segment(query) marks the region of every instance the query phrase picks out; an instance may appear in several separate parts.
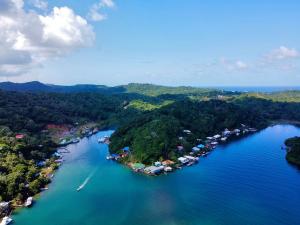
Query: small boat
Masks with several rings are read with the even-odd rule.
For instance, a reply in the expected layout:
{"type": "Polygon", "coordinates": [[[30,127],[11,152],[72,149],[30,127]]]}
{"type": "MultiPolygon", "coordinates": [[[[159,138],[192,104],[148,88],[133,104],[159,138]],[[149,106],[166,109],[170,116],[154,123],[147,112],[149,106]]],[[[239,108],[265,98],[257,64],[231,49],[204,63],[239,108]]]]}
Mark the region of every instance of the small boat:
{"type": "Polygon", "coordinates": [[[24,207],[30,207],[32,205],[33,201],[33,197],[28,197],[24,205],[26,206],[24,207]]]}
{"type": "Polygon", "coordinates": [[[82,188],[83,190],[84,185],[80,185],[76,190],[79,192],[82,188]]]}
{"type": "Polygon", "coordinates": [[[0,225],[7,225],[11,223],[13,221],[12,218],[11,218],[7,216],[6,216],[2,219],[2,223],[1,221],[0,225]]]}
{"type": "Polygon", "coordinates": [[[107,156],[106,159],[109,160],[113,158],[111,156],[107,156]]]}
{"type": "Polygon", "coordinates": [[[98,139],[99,144],[100,143],[104,143],[106,139],[107,138],[102,137],[98,139]]]}

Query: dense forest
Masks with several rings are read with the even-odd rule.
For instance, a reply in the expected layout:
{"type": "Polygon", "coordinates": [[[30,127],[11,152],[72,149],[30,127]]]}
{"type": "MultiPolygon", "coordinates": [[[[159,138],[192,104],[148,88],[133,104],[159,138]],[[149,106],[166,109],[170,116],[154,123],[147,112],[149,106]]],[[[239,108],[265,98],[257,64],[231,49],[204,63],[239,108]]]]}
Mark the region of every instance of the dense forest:
{"type": "Polygon", "coordinates": [[[285,145],[289,148],[288,149],[286,157],[287,161],[295,165],[300,166],[300,137],[292,137],[294,138],[290,138],[285,141],[285,145]]]}
{"type": "Polygon", "coordinates": [[[199,144],[196,139],[205,139],[205,137],[219,133],[225,129],[231,129],[238,128],[243,124],[260,129],[267,126],[274,121],[287,120],[300,121],[300,103],[275,102],[268,100],[249,97],[243,97],[241,98],[235,98],[228,101],[217,100],[213,99],[208,101],[198,101],[187,99],[173,103],[155,110],[148,111],[130,121],[122,126],[112,135],[110,148],[112,152],[117,153],[125,146],[130,146],[132,150],[132,155],[130,160],[139,161],[146,164],[150,164],[160,159],[174,159],[180,155],[186,154],[188,152],[181,152],[177,154],[176,145],[183,145],[189,152],[194,145],[199,144]],[[183,130],[189,130],[193,132],[182,141],[178,141],[178,137],[184,136],[183,130]]]}
{"type": "Polygon", "coordinates": [[[8,201],[14,199],[19,203],[28,197],[37,193],[50,181],[48,177],[43,175],[47,168],[57,168],[52,155],[58,143],[53,138],[46,128],[50,125],[59,125],[74,128],[91,123],[97,124],[98,128],[112,127],[117,128],[111,139],[111,152],[119,152],[124,146],[130,146],[132,152],[130,160],[143,162],[149,164],[158,159],[168,158],[172,159],[177,156],[176,147],[179,143],[188,150],[200,139],[221,131],[226,128],[231,129],[238,127],[242,123],[258,128],[263,128],[272,122],[281,120],[300,121],[300,101],[299,92],[286,92],[270,94],[257,94],[233,92],[226,92],[218,90],[184,87],[168,87],[145,84],[131,84],[122,86],[112,87],[93,85],[65,86],[45,85],[34,81],[25,85],[9,83],[0,84],[4,90],[0,91],[0,201],[8,201]],[[183,129],[191,130],[192,134],[179,141],[178,136],[184,136],[183,129]],[[39,166],[39,161],[45,161],[45,165],[39,166]]]}
{"type": "Polygon", "coordinates": [[[41,188],[50,180],[40,174],[44,168],[38,166],[38,162],[49,159],[44,167],[56,167],[51,160],[51,156],[58,143],[54,143],[46,128],[48,124],[76,126],[90,122],[96,122],[101,126],[105,126],[109,118],[121,111],[124,103],[123,99],[92,93],[72,93],[68,94],[50,93],[31,93],[9,92],[0,91],[0,200],[8,201],[14,198],[21,202],[27,197],[39,192],[41,188]]]}

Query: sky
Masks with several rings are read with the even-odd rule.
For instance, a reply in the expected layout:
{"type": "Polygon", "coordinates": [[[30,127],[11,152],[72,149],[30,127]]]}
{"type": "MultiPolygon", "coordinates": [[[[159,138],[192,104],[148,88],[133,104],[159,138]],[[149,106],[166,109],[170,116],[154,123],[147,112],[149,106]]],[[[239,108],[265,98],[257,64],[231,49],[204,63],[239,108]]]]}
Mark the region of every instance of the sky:
{"type": "Polygon", "coordinates": [[[115,85],[130,83],[149,83],[176,86],[182,85],[197,86],[296,86],[300,84],[300,0],[229,0],[225,1],[215,0],[82,0],[0,0],[0,81],[25,82],[35,80],[47,83],[70,85],[80,83],[115,85]]]}

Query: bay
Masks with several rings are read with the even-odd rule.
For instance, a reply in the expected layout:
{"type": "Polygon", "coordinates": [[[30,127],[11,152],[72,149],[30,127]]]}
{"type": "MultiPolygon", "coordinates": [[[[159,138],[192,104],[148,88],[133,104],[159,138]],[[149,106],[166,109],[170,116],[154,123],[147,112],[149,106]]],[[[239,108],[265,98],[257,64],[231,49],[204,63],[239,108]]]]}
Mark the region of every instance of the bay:
{"type": "Polygon", "coordinates": [[[112,131],[100,132],[92,137],[83,139],[80,143],[68,147],[72,153],[65,155],[65,162],[57,172],[47,191],[43,192],[32,208],[19,210],[13,217],[16,225],[132,225],[228,225],[261,225],[265,224],[280,225],[294,225],[299,224],[300,207],[300,171],[285,160],[285,152],[280,149],[285,139],[293,136],[300,135],[300,128],[290,125],[275,125],[252,135],[219,147],[206,158],[201,158],[199,164],[179,170],[166,176],[150,177],[134,173],[126,167],[105,159],[108,152],[108,147],[97,142],[98,138],[112,133],[112,131]],[[85,185],[82,190],[77,193],[76,189],[84,183],[85,185]]]}

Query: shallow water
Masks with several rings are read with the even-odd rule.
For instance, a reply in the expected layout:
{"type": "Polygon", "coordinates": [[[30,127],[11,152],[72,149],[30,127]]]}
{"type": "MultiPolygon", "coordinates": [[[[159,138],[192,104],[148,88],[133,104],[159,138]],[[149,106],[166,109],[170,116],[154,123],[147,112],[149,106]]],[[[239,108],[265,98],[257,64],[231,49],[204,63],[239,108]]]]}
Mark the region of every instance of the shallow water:
{"type": "Polygon", "coordinates": [[[294,225],[299,224],[300,207],[300,171],[286,162],[285,157],[285,152],[280,148],[286,138],[300,134],[300,128],[288,125],[279,125],[265,129],[260,132],[218,148],[206,158],[201,158],[199,164],[191,167],[187,167],[167,176],[149,177],[134,173],[125,167],[114,162],[105,160],[108,149],[106,145],[101,145],[96,142],[99,137],[111,133],[111,131],[102,132],[88,139],[83,139],[80,143],[70,146],[71,154],[66,155],[66,161],[56,174],[49,190],[43,193],[40,198],[32,208],[22,210],[13,217],[16,225],[139,225],[242,225],[261,225],[265,224],[280,225],[294,225]],[[77,193],[76,189],[85,182],[84,188],[77,193]]]}

